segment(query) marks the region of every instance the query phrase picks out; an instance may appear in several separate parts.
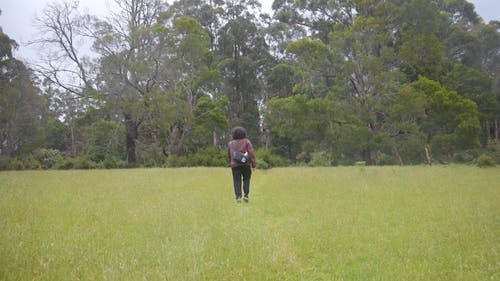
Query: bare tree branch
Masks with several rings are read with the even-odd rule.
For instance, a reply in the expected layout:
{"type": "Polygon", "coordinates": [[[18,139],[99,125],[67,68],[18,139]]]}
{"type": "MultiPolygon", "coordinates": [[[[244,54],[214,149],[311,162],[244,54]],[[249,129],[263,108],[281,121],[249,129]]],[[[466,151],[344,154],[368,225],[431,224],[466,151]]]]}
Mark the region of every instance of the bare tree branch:
{"type": "Polygon", "coordinates": [[[53,3],[48,5],[41,16],[36,20],[41,37],[29,43],[40,46],[41,51],[46,57],[44,61],[36,67],[41,75],[56,85],[78,96],[83,97],[83,89],[95,89],[90,69],[81,46],[79,46],[79,42],[86,38],[88,43],[88,29],[83,27],[82,20],[84,17],[78,14],[78,0],[73,2],[53,3]],[[76,79],[80,82],[69,82],[76,79]]]}

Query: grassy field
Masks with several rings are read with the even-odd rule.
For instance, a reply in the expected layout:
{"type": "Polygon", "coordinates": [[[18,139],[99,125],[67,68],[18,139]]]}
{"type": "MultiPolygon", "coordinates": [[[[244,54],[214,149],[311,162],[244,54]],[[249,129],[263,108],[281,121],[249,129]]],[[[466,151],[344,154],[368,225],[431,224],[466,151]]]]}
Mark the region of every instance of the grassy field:
{"type": "Polygon", "coordinates": [[[483,169],[463,166],[438,166],[434,167],[347,167],[325,168],[285,168],[254,172],[249,203],[235,204],[229,169],[213,168],[0,172],[0,280],[500,280],[500,168],[483,169]]]}

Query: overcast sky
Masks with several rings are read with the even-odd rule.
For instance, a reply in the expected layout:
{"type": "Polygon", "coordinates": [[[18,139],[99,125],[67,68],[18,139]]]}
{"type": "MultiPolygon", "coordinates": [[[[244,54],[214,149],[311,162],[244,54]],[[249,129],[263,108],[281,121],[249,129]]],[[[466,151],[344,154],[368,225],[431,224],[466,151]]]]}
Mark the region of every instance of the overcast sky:
{"type": "MultiPolygon", "coordinates": [[[[16,57],[27,60],[37,51],[24,45],[36,34],[36,30],[34,26],[34,18],[41,13],[48,2],[54,2],[51,0],[1,0],[0,7],[2,13],[0,16],[0,26],[7,35],[18,42],[20,46],[19,50],[15,53],[16,57]]],[[[482,17],[485,22],[492,20],[500,20],[500,0],[468,0],[475,5],[477,13],[482,17]]],[[[80,8],[92,14],[99,15],[105,15],[108,10],[109,5],[114,0],[80,0],[80,8]]],[[[271,5],[274,0],[260,0],[263,6],[264,11],[271,13],[271,5]]]]}

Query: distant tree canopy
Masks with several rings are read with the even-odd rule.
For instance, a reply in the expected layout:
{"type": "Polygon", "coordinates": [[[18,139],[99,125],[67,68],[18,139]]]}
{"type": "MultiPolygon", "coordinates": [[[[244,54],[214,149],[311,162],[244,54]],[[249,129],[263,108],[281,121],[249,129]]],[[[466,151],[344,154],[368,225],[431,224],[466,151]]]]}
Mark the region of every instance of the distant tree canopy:
{"type": "Polygon", "coordinates": [[[500,45],[499,22],[484,23],[476,13],[473,5],[465,0],[441,1],[430,0],[306,1],[276,0],[273,4],[273,16],[262,13],[259,2],[254,0],[209,1],[201,0],[177,1],[170,4],[160,0],[116,0],[113,11],[106,19],[82,13],[74,1],[50,3],[36,21],[41,35],[33,41],[41,46],[40,62],[30,69],[11,55],[16,43],[0,31],[0,159],[33,159],[57,150],[67,162],[63,167],[74,167],[76,159],[99,166],[224,165],[224,151],[231,127],[238,125],[246,127],[252,141],[268,162],[331,165],[351,164],[362,161],[369,165],[425,163],[429,157],[442,162],[479,156],[480,151],[500,143],[500,45]]]}

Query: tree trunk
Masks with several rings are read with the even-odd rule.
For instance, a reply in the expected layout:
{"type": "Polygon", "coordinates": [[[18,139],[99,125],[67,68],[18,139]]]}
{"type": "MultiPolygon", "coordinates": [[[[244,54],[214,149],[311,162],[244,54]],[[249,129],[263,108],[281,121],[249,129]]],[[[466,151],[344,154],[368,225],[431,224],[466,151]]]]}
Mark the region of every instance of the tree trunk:
{"type": "Polygon", "coordinates": [[[368,149],[363,150],[362,155],[363,153],[363,158],[366,164],[370,166],[374,164],[373,158],[372,156],[372,152],[370,148],[366,148],[368,149]]]}
{"type": "Polygon", "coordinates": [[[74,128],[73,124],[70,124],[69,126],[69,130],[67,142],[67,149],[69,156],[73,158],[76,157],[76,149],[74,133],[74,128]]]}
{"type": "Polygon", "coordinates": [[[128,113],[124,113],[126,133],[126,141],[127,157],[127,161],[128,165],[133,166],[137,165],[137,142],[139,133],[138,132],[138,125],[137,121],[133,120],[132,115],[133,114],[128,113]]]}
{"type": "Polygon", "coordinates": [[[499,142],[500,140],[500,128],[499,124],[500,125],[498,121],[498,118],[495,118],[495,136],[496,142],[499,142]]]}
{"type": "Polygon", "coordinates": [[[396,158],[398,161],[399,165],[403,166],[404,165],[401,155],[400,155],[399,151],[395,145],[393,148],[393,153],[395,154],[396,158]]]}
{"type": "Polygon", "coordinates": [[[425,154],[427,161],[428,165],[432,165],[432,160],[429,147],[427,144],[425,147],[425,154]]]}

